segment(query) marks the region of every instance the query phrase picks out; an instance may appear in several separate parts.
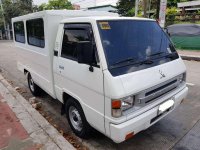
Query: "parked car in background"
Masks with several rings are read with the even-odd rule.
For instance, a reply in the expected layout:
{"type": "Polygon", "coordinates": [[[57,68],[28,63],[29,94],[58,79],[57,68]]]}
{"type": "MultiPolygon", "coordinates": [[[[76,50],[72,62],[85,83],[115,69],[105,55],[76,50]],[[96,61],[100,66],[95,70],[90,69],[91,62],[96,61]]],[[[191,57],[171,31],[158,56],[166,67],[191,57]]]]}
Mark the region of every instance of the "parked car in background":
{"type": "Polygon", "coordinates": [[[200,25],[196,24],[175,24],[167,27],[168,31],[172,40],[176,47],[177,48],[181,49],[194,50],[200,50],[200,25]]]}

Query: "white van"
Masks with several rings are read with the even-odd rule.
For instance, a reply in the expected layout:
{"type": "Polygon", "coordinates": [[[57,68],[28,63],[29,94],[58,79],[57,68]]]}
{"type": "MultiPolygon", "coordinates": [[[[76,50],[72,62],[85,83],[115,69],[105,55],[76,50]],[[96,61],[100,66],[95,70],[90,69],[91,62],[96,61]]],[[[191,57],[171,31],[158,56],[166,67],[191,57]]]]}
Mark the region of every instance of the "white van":
{"type": "Polygon", "coordinates": [[[62,114],[66,114],[70,126],[77,136],[84,138],[88,137],[92,127],[104,134],[115,142],[119,143],[132,137],[139,132],[146,129],[154,124],[175,109],[182,101],[186,96],[188,92],[186,85],[186,68],[182,60],[177,53],[169,38],[160,27],[155,20],[140,18],[133,18],[119,17],[115,14],[103,12],[77,11],[64,11],[45,11],[14,18],[12,20],[14,32],[14,40],[17,47],[20,58],[18,61],[18,68],[27,75],[28,82],[31,92],[35,95],[40,95],[41,88],[54,98],[63,103],[62,109],[62,114]]]}

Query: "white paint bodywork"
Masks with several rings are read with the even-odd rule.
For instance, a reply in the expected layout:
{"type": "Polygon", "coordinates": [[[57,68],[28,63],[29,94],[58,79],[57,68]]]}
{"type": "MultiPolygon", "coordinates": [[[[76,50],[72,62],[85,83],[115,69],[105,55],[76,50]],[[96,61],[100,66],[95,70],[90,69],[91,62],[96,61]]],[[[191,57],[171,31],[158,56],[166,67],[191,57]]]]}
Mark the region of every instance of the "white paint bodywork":
{"type": "Polygon", "coordinates": [[[18,66],[19,70],[24,71],[24,69],[28,70],[31,74],[34,81],[35,82],[50,95],[54,98],[56,98],[55,93],[53,80],[53,55],[55,43],[55,41],[60,21],[64,19],[76,17],[91,16],[115,16],[117,15],[113,13],[103,12],[92,11],[68,10],[48,10],[46,11],[38,12],[18,17],[12,19],[12,22],[22,21],[24,22],[25,32],[25,39],[26,43],[25,44],[14,41],[15,42],[15,46],[18,47],[19,52],[18,53],[20,56],[18,62],[18,66]],[[29,45],[27,41],[26,26],[26,21],[31,19],[35,19],[37,18],[43,18],[44,24],[45,43],[45,47],[44,48],[40,48],[35,46],[29,45]]]}
{"type": "MultiPolygon", "coordinates": [[[[175,108],[179,105],[181,101],[186,97],[188,90],[185,84],[178,89],[170,93],[156,101],[132,113],[123,116],[119,118],[112,117],[111,108],[111,99],[120,99],[137,93],[151,87],[157,85],[185,72],[186,70],[185,66],[181,58],[175,60],[161,65],[138,71],[114,77],[109,72],[97,25],[97,20],[131,19],[138,20],[151,20],[152,19],[112,17],[88,17],[78,17],[79,15],[73,17],[61,16],[68,18],[58,22],[60,16],[40,14],[44,17],[45,27],[46,48],[42,49],[37,48],[27,45],[20,44],[16,42],[16,46],[20,47],[19,53],[21,57],[18,64],[20,70],[22,71],[26,69],[32,73],[34,81],[52,96],[62,102],[63,102],[63,93],[65,92],[80,102],[87,120],[90,125],[113,140],[118,143],[124,141],[127,134],[131,132],[138,133],[138,132],[147,128],[154,124],[149,121],[154,118],[159,108],[158,106],[170,98],[174,97],[175,108]],[[64,23],[91,23],[96,43],[98,53],[100,61],[99,68],[94,67],[94,72],[89,72],[89,66],[84,64],[78,64],[78,62],[60,57],[62,44],[63,32],[64,23]],[[165,73],[166,77],[161,79],[160,76],[159,70],[161,70],[165,73]],[[53,50],[58,51],[58,56],[53,56],[53,50]]],[[[24,18],[24,21],[30,17],[31,16],[13,19],[14,22],[24,18]]],[[[92,15],[90,11],[88,16],[92,15]]],[[[159,118],[156,122],[165,116],[159,118]]]]}

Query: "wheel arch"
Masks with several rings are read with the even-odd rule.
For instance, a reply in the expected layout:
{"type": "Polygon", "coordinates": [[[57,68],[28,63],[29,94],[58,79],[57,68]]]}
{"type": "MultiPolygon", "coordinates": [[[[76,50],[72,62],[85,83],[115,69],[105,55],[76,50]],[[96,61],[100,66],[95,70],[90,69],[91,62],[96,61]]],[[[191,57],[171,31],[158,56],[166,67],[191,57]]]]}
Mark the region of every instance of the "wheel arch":
{"type": "Polygon", "coordinates": [[[61,115],[64,115],[66,111],[65,106],[65,105],[70,98],[73,98],[81,107],[84,113],[85,113],[82,105],[81,99],[77,96],[76,96],[73,94],[69,94],[69,92],[63,91],[62,98],[63,101],[61,111],[61,115]]]}

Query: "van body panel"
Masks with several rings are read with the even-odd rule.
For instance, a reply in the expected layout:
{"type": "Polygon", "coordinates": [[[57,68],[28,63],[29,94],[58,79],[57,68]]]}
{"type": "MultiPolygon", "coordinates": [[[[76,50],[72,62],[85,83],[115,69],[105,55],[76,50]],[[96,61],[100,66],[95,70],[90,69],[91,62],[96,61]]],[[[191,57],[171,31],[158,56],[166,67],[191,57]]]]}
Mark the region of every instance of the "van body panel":
{"type": "MultiPolygon", "coordinates": [[[[54,81],[56,94],[59,100],[62,102],[63,100],[62,96],[64,92],[68,94],[77,100],[78,100],[82,107],[87,120],[92,127],[105,134],[104,119],[104,113],[105,109],[102,106],[106,105],[104,103],[104,94],[103,77],[102,64],[98,63],[99,67],[93,67],[94,71],[92,72],[89,71],[89,65],[84,64],[80,64],[75,60],[68,59],[61,56],[63,39],[64,33],[64,24],[60,24],[59,27],[55,45],[55,51],[58,51],[58,56],[54,56],[54,81]]],[[[94,33],[93,26],[92,22],[88,21],[85,20],[83,23],[87,23],[91,24],[92,29],[94,33]]],[[[69,21],[64,22],[68,24],[72,23],[76,23],[72,21],[74,19],[69,19],[69,21]]],[[[98,50],[98,55],[101,63],[101,56],[99,56],[99,52],[98,50]]],[[[98,43],[96,43],[97,48],[98,47],[98,43]]],[[[79,21],[78,23],[82,23],[83,22],[79,21]]]]}
{"type": "MultiPolygon", "coordinates": [[[[118,16],[118,15],[114,13],[104,12],[92,11],[70,10],[44,10],[46,11],[42,11],[33,13],[18,17],[12,18],[12,25],[14,28],[14,23],[19,21],[23,21],[24,23],[25,43],[21,43],[14,40],[15,45],[18,49],[18,63],[22,64],[21,67],[23,66],[27,68],[27,72],[28,70],[32,75],[33,73],[33,80],[45,91],[55,99],[57,99],[54,86],[53,67],[53,62],[54,48],[56,48],[55,44],[56,38],[57,33],[60,22],[64,19],[77,18],[77,17],[98,16],[118,16]],[[44,31],[45,47],[41,48],[28,44],[27,36],[27,32],[26,21],[28,20],[35,19],[39,19],[37,18],[42,18],[44,22],[44,31]]],[[[20,68],[18,69],[24,72],[24,69],[20,68]]],[[[59,97],[59,100],[62,101],[61,97],[59,97]]]]}
{"type": "Polygon", "coordinates": [[[105,132],[104,125],[104,107],[100,107],[100,106],[104,106],[104,102],[103,83],[103,74],[101,69],[99,68],[94,68],[94,72],[90,72],[89,69],[89,65],[79,64],[75,61],[66,59],[67,58],[58,57],[57,62],[58,65],[56,70],[57,70],[54,74],[54,79],[56,87],[59,87],[59,89],[62,89],[62,92],[65,92],[73,97],[79,101],[84,111],[87,121],[94,127],[98,129],[102,132],[104,133],[105,132]],[[59,66],[63,66],[64,69],[60,69],[59,66]]]}
{"type": "Polygon", "coordinates": [[[134,117],[135,116],[139,115],[158,104],[170,98],[185,87],[186,85],[184,84],[172,92],[147,106],[144,108],[142,108],[137,111],[133,113],[131,113],[125,117],[117,118],[113,118],[111,114],[112,114],[110,109],[109,108],[111,105],[111,99],[120,99],[129,96],[137,94],[137,93],[145,90],[159,84],[185,72],[187,70],[186,69],[181,58],[178,59],[173,61],[165,64],[150,68],[135,72],[123,75],[116,77],[112,77],[108,70],[104,70],[105,84],[105,98],[106,96],[105,105],[105,123],[110,124],[108,123],[119,124],[128,120],[134,117]],[[164,78],[160,79],[161,76],[159,72],[160,68],[164,73],[166,70],[166,78],[164,78]]]}
{"type": "MultiPolygon", "coordinates": [[[[124,63],[120,66],[117,60],[116,52],[112,48],[108,49],[105,48],[105,41],[109,46],[109,41],[105,38],[102,40],[100,29],[104,30],[111,29],[105,20],[128,20],[129,23],[132,20],[149,21],[156,22],[152,19],[125,17],[118,17],[118,15],[112,13],[88,11],[44,11],[18,17],[12,19],[12,23],[19,21],[24,21],[25,39],[25,44],[14,41],[19,55],[17,64],[20,71],[24,72],[25,68],[30,73],[34,81],[39,86],[55,99],[57,99],[64,104],[63,94],[65,93],[77,100],[80,104],[87,120],[90,125],[113,140],[118,143],[124,141],[127,134],[131,132],[137,133],[149,127],[175,109],[187,95],[188,89],[186,86],[185,76],[186,68],[181,58],[177,56],[174,60],[171,54],[170,57],[162,55],[162,59],[167,58],[167,61],[161,61],[153,66],[149,66],[148,61],[143,67],[142,65],[143,57],[137,57],[142,60],[137,60],[136,64],[124,63]],[[149,89],[161,88],[165,83],[175,79],[180,83],[177,87],[157,97],[153,97],[152,101],[135,110],[135,103],[132,103],[132,107],[124,110],[121,106],[127,97],[132,98],[131,100],[136,100],[135,95],[149,89]],[[96,49],[93,47],[95,54],[96,60],[95,64],[90,65],[78,63],[78,59],[65,56],[62,55],[61,51],[77,50],[76,44],[80,42],[94,42],[96,49]],[[45,47],[41,48],[28,44],[27,36],[26,21],[32,19],[38,18],[43,18],[44,23],[45,47]],[[90,37],[93,33],[94,39],[88,40],[83,41],[75,36],[75,42],[68,39],[73,33],[69,31],[65,32],[65,24],[90,24],[91,28],[90,37]],[[170,99],[174,100],[174,105],[160,117],[153,122],[151,122],[158,114],[159,105],[170,99]],[[139,70],[132,70],[128,68],[125,72],[115,75],[111,73],[110,69],[127,66],[136,65],[133,67],[141,66],[139,70]],[[112,100],[120,101],[120,106],[121,116],[116,117],[113,114],[115,108],[112,107],[112,100]],[[109,50],[113,51],[111,58],[115,55],[115,60],[113,64],[108,64],[109,56],[106,54],[109,50]],[[74,42],[76,48],[66,47],[68,46],[74,42]],[[65,41],[62,40],[67,33],[67,40],[65,41]],[[65,49],[63,49],[63,42],[66,42],[65,49]],[[91,65],[94,70],[91,70],[91,65]],[[99,26],[103,24],[106,26],[99,26]]],[[[122,52],[118,54],[124,54],[124,47],[121,43],[122,52]]],[[[159,58],[155,58],[151,60],[159,60],[159,58]]],[[[171,49],[168,49],[169,55],[171,49]]],[[[120,36],[112,36],[116,38],[120,36]]],[[[148,53],[148,49],[144,49],[148,53]]],[[[155,44],[158,41],[154,40],[155,44]]],[[[154,91],[151,90],[154,96],[154,91]]],[[[121,55],[125,57],[128,55],[121,55]]],[[[118,27],[115,31],[118,31],[118,27]]],[[[107,39],[113,41],[113,39],[107,39]]],[[[118,49],[118,46],[114,49],[118,49]]],[[[84,34],[83,39],[85,39],[84,34]]]]}
{"type": "Polygon", "coordinates": [[[168,80],[185,72],[186,72],[186,68],[181,58],[175,60],[174,61],[150,68],[135,72],[127,74],[120,76],[120,77],[122,81],[125,92],[124,95],[120,95],[123,97],[128,95],[132,95],[142,91],[159,84],[168,80]],[[162,72],[164,75],[165,73],[165,77],[162,77],[160,73],[162,72]],[[136,87],[137,85],[137,89],[136,87]]]}
{"type": "Polygon", "coordinates": [[[111,134],[111,139],[117,143],[120,143],[124,141],[127,134],[132,133],[133,131],[134,135],[141,131],[146,129],[148,128],[157,122],[170,113],[175,109],[178,107],[182,100],[186,97],[188,92],[188,88],[186,86],[184,89],[175,95],[175,99],[174,100],[175,102],[174,107],[153,122],[152,123],[152,119],[153,119],[157,116],[158,112],[159,105],[158,105],[151,109],[132,119],[118,125],[112,124],[111,122],[110,126],[111,134]]]}

